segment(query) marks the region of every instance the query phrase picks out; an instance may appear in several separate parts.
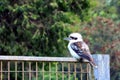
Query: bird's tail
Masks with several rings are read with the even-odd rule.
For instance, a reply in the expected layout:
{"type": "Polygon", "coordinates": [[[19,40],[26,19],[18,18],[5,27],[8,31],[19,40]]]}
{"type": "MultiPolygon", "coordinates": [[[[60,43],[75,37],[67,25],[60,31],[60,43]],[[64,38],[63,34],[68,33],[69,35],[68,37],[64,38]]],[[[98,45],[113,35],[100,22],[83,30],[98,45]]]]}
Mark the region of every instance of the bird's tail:
{"type": "Polygon", "coordinates": [[[95,68],[98,68],[98,66],[92,61],[88,62],[91,63],[89,64],[95,68]]]}

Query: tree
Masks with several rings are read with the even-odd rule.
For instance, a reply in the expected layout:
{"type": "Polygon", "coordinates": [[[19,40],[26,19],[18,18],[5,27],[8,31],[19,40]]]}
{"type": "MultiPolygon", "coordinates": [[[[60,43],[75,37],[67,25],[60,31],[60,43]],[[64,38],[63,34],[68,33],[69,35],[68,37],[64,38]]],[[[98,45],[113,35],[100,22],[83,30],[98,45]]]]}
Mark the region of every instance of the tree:
{"type": "Polygon", "coordinates": [[[75,1],[73,0],[66,1],[64,0],[56,1],[58,0],[45,0],[47,1],[39,0],[29,0],[23,1],[17,0],[1,0],[0,3],[1,4],[0,9],[0,54],[3,55],[26,55],[45,56],[62,56],[66,55],[66,50],[63,50],[63,48],[66,49],[66,44],[63,40],[63,38],[73,31],[75,31],[78,29],[80,22],[85,20],[89,20],[89,15],[90,4],[89,0],[84,1],[82,0],[75,1]],[[60,47],[58,46],[59,44],[60,46],[60,47]]]}

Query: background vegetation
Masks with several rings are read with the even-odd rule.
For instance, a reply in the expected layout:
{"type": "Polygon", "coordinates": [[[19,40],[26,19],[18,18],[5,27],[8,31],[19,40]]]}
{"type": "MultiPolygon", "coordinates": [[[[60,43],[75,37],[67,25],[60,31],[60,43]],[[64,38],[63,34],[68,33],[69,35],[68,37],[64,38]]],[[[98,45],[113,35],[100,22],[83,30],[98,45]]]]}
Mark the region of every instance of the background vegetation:
{"type": "Polygon", "coordinates": [[[110,54],[111,58],[111,80],[117,80],[120,76],[120,49],[119,51],[120,45],[120,14],[119,16],[120,10],[120,1],[118,0],[96,0],[92,1],[88,0],[68,0],[70,1],[62,0],[44,0],[46,1],[40,0],[27,0],[23,1],[19,0],[1,0],[0,3],[0,55],[15,55],[36,56],[69,56],[69,54],[66,47],[67,46],[67,42],[66,42],[62,39],[67,36],[72,32],[79,32],[83,35],[84,39],[88,44],[90,47],[92,53],[97,54],[110,54]]]}

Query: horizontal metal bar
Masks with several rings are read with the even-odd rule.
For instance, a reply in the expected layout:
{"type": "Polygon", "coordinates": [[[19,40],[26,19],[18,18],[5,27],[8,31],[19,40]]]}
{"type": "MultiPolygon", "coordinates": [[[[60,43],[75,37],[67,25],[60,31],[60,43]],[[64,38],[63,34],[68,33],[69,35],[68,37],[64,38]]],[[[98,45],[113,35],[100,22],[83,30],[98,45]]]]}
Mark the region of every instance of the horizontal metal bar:
{"type": "MultiPolygon", "coordinates": [[[[32,72],[31,73],[41,72],[42,74],[43,71],[9,71],[9,72],[13,73],[17,72],[18,73],[23,73],[21,72],[26,73],[32,72]]],[[[81,71],[83,72],[79,71],[75,71],[77,72],[71,71],[63,71],[65,72],[61,71],[57,71],[57,73],[85,73],[89,73],[87,72],[83,71],[85,72],[81,71]]],[[[48,72],[52,73],[56,73],[55,71],[44,71],[45,72],[50,73],[48,72]]],[[[8,71],[2,71],[3,73],[8,72],[8,71]]]]}
{"type": "MultiPolygon", "coordinates": [[[[52,62],[78,62],[75,58],[69,57],[42,57],[28,56],[0,56],[0,61],[39,61],[52,62]]],[[[89,62],[86,60],[84,60],[84,62],[89,62]]]]}

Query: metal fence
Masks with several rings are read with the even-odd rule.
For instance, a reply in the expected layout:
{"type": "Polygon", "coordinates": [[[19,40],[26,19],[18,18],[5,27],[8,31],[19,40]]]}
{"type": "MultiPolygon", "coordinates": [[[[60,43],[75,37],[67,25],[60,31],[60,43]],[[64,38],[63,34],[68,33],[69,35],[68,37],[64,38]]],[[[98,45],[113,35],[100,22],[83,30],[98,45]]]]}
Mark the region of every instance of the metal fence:
{"type": "Polygon", "coordinates": [[[0,56],[0,80],[91,80],[91,68],[89,64],[90,63],[85,62],[83,63],[77,62],[74,58],[66,57],[33,57],[17,56],[0,56]]]}

